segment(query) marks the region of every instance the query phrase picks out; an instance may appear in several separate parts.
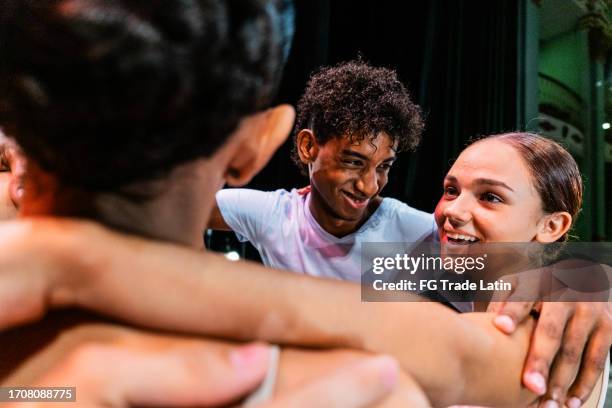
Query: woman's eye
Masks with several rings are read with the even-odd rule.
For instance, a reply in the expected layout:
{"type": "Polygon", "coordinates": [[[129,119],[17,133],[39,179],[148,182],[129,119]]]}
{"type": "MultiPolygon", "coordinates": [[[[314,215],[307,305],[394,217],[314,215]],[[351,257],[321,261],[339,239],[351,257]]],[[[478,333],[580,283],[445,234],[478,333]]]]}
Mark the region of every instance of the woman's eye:
{"type": "Polygon", "coordinates": [[[502,203],[503,201],[500,197],[495,194],[491,193],[484,193],[481,197],[482,200],[491,203],[502,203]]]}
{"type": "Polygon", "coordinates": [[[444,188],[444,193],[446,196],[450,196],[453,197],[458,195],[458,192],[456,188],[451,186],[448,186],[444,188]]]}

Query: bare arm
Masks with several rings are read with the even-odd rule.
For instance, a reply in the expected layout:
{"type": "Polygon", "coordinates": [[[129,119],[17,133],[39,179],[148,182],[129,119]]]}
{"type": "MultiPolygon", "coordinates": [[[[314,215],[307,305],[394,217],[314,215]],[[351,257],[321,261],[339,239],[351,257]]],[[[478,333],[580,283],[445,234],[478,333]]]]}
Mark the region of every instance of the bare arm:
{"type": "MultiPolygon", "coordinates": [[[[37,233],[29,233],[23,263],[33,251],[47,253],[51,265],[62,259],[62,269],[55,270],[47,300],[51,306],[78,305],[140,324],[183,332],[197,333],[243,340],[258,339],[284,344],[327,347],[343,346],[390,354],[398,358],[404,369],[422,385],[434,404],[472,403],[519,406],[531,398],[520,389],[520,372],[528,344],[529,327],[524,327],[510,338],[494,330],[489,316],[463,317],[436,303],[361,303],[359,286],[351,283],[322,280],[269,269],[253,263],[232,263],[213,253],[201,253],[173,245],[156,243],[111,232],[94,224],[60,223],[62,231],[76,230],[76,234],[58,232],[57,221],[39,222],[31,226],[37,233]],[[75,257],[75,253],[88,256],[75,257]]],[[[19,223],[15,228],[27,228],[28,223],[19,223]]],[[[12,248],[13,255],[20,250],[18,245],[12,248]]],[[[38,305],[40,314],[48,305],[38,305]]]]}
{"type": "MultiPolygon", "coordinates": [[[[429,406],[420,387],[399,369],[396,361],[388,356],[372,356],[368,353],[351,350],[304,350],[288,348],[282,350],[278,364],[270,359],[273,350],[263,344],[243,345],[222,341],[150,332],[98,320],[95,316],[73,311],[52,313],[41,321],[0,334],[0,349],[7,350],[0,368],[0,385],[72,386],[77,388],[79,406],[103,407],[126,406],[225,406],[250,393],[263,379],[268,371],[278,367],[274,389],[274,399],[265,407],[393,407],[404,406],[425,408],[429,406]]],[[[26,406],[42,407],[43,403],[26,406]]]]}
{"type": "Polygon", "coordinates": [[[207,229],[226,231],[233,231],[230,227],[225,221],[223,217],[215,199],[215,204],[212,210],[207,229]]]}

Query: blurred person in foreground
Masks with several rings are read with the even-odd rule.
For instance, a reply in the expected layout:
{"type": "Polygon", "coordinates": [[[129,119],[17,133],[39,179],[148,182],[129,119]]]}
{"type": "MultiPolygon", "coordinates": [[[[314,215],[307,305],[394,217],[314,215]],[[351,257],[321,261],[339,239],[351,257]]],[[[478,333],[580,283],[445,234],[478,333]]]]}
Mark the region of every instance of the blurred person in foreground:
{"type": "MultiPolygon", "coordinates": [[[[244,169],[246,181],[285,138],[293,119],[293,110],[285,105],[266,110],[282,68],[283,50],[289,43],[291,28],[285,20],[290,9],[275,1],[113,2],[81,1],[5,1],[0,16],[1,88],[0,121],[16,137],[31,159],[27,166],[16,144],[2,135],[2,174],[2,218],[12,218],[18,204],[23,216],[55,215],[95,219],[127,234],[131,233],[186,245],[195,244],[189,226],[205,222],[208,209],[205,199],[221,185],[227,172],[244,169]],[[255,150],[250,144],[261,142],[266,146],[255,150]]],[[[368,406],[379,404],[425,405],[427,400],[407,375],[400,376],[396,360],[347,350],[313,352],[273,348],[260,343],[246,345],[151,332],[120,326],[104,318],[77,311],[55,312],[39,323],[0,334],[2,355],[0,369],[3,386],[76,386],[79,406],[125,406],[129,405],[218,406],[236,403],[246,396],[248,404],[264,404],[268,407],[290,406],[368,406]]],[[[20,302],[11,303],[20,288],[2,282],[2,316],[20,315],[25,305],[20,302]]],[[[43,260],[51,242],[29,255],[43,260]]],[[[74,258],[87,257],[87,251],[70,255],[74,258]]],[[[3,251],[14,253],[5,240],[3,251]]],[[[2,231],[9,234],[14,225],[7,225],[2,231]]],[[[231,315],[239,323],[240,315],[231,315]]]]}
{"type": "MultiPolygon", "coordinates": [[[[31,159],[21,211],[24,216],[50,215],[93,218],[117,230],[177,244],[200,245],[200,225],[206,225],[215,192],[224,178],[237,186],[246,182],[263,164],[287,134],[293,119],[291,108],[281,107],[255,114],[265,99],[261,81],[241,83],[244,72],[230,70],[235,43],[216,41],[208,52],[230,61],[221,69],[201,63],[209,56],[180,48],[194,9],[190,9],[183,26],[168,27],[166,44],[147,23],[132,32],[123,30],[149,16],[162,26],[172,19],[172,9],[142,8],[129,1],[127,20],[117,9],[95,8],[96,2],[63,2],[14,4],[2,21],[3,34],[20,40],[18,44],[3,42],[8,58],[1,68],[7,90],[0,119],[31,159]],[[230,104],[209,96],[217,87],[225,92],[230,85],[242,86],[249,98],[229,92],[230,104]],[[55,50],[64,40],[71,43],[63,66],[55,50]],[[213,90],[197,87],[205,72],[213,90]],[[109,37],[92,47],[97,34],[109,37]],[[146,38],[141,55],[133,51],[146,38]],[[123,64],[116,56],[131,54],[123,64]],[[208,143],[197,143],[204,133],[208,143]],[[159,60],[162,69],[152,69],[159,60]]],[[[520,387],[520,373],[532,321],[508,338],[492,328],[490,314],[461,317],[434,304],[360,305],[358,286],[289,276],[250,264],[232,264],[233,272],[219,257],[169,245],[150,243],[156,254],[145,259],[132,256],[144,243],[135,237],[113,233],[93,224],[79,225],[67,221],[35,220],[3,228],[12,257],[24,248],[10,247],[10,234],[27,234],[28,225],[34,225],[38,234],[29,241],[30,248],[41,248],[49,258],[64,245],[76,245],[71,234],[65,235],[53,228],[84,228],[89,237],[84,248],[111,234],[115,253],[103,270],[130,269],[130,262],[144,262],[149,288],[139,288],[140,275],[74,273],[80,263],[87,270],[101,260],[94,254],[64,260],[74,267],[68,276],[51,266],[33,282],[31,269],[20,276],[3,274],[2,290],[19,308],[3,315],[2,325],[35,319],[49,306],[78,305],[163,329],[243,339],[259,339],[306,346],[345,346],[393,354],[408,373],[413,375],[436,405],[455,402],[514,404],[534,399],[520,387]],[[203,289],[191,309],[169,307],[183,291],[174,284],[203,289]],[[156,309],[155,298],[164,295],[163,308],[156,309]],[[56,237],[52,245],[43,245],[44,237],[56,237]],[[174,250],[170,268],[162,262],[174,250]],[[478,378],[479,387],[465,387],[478,378]],[[490,370],[498,375],[481,377],[490,370]]],[[[78,317],[71,322],[65,315],[53,315],[37,325],[6,333],[2,350],[27,350],[24,339],[42,339],[45,324],[55,336],[59,325],[63,334],[41,354],[16,356],[27,359],[8,379],[40,378],[54,356],[57,360],[80,339],[109,339],[123,345],[148,341],[148,335],[109,325],[90,327],[78,317]]],[[[316,353],[295,351],[306,354],[316,376],[328,370],[316,353]]],[[[229,21],[241,21],[241,12],[234,10],[229,21]]],[[[418,388],[412,385],[410,395],[419,396],[418,388]]],[[[224,37],[224,25],[213,36],[224,37]]],[[[252,37],[247,24],[243,39],[252,37]]],[[[150,340],[157,350],[160,338],[150,340]]],[[[291,366],[291,357],[280,360],[291,366]]],[[[27,250],[22,261],[28,266],[27,250]]]]}

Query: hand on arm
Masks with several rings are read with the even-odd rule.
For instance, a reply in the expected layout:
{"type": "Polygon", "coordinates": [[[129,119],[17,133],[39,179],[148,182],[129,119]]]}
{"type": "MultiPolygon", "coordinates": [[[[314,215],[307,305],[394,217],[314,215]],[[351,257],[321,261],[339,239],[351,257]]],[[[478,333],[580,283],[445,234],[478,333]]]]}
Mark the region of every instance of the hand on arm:
{"type": "MultiPolygon", "coordinates": [[[[229,352],[205,343],[166,347],[159,349],[140,346],[136,348],[123,344],[87,344],[77,348],[34,384],[39,387],[75,386],[79,406],[96,407],[156,406],[196,406],[208,407],[225,405],[236,401],[258,386],[265,375],[267,368],[268,347],[258,344],[232,348],[229,352]]],[[[49,403],[16,403],[15,407],[43,407],[49,403]]]]}
{"type": "MultiPolygon", "coordinates": [[[[373,356],[349,350],[283,350],[280,363],[270,359],[271,348],[263,344],[237,345],[202,339],[194,339],[156,334],[98,324],[77,327],[64,333],[58,339],[40,350],[27,361],[22,361],[16,374],[20,384],[31,384],[41,387],[75,387],[78,406],[97,407],[156,406],[191,406],[214,407],[237,403],[256,389],[270,370],[278,368],[277,380],[272,382],[274,394],[256,406],[263,408],[291,407],[385,407],[400,406],[423,407],[429,406],[418,386],[408,377],[402,374],[396,361],[388,356],[373,356]],[[41,365],[51,368],[36,375],[41,365]]],[[[42,407],[43,403],[19,404],[17,406],[42,407]]]]}
{"type": "MultiPolygon", "coordinates": [[[[137,346],[124,344],[88,344],[78,347],[34,384],[38,387],[75,387],[78,406],[97,407],[158,406],[188,406],[215,407],[237,402],[253,391],[265,377],[269,361],[269,348],[261,344],[220,348],[204,341],[187,344],[167,344],[163,347],[148,348],[141,343],[137,346]]],[[[334,363],[331,370],[317,377],[306,372],[307,381],[289,389],[281,390],[268,402],[256,406],[263,408],[277,408],[289,406],[299,408],[311,407],[315,402],[317,407],[326,408],[338,407],[357,408],[390,406],[387,401],[405,406],[424,408],[428,406],[419,388],[405,376],[400,383],[400,373],[396,360],[383,356],[377,357],[360,355],[345,362],[334,363]]],[[[45,407],[48,403],[22,403],[8,405],[12,407],[45,407]]]]}
{"type": "Polygon", "coordinates": [[[383,303],[373,304],[378,310],[356,312],[364,318],[358,320],[366,325],[368,329],[358,329],[363,338],[362,347],[368,350],[390,354],[396,357],[408,374],[412,375],[431,399],[434,406],[446,406],[454,404],[466,404],[484,406],[526,406],[537,397],[522,387],[520,375],[527,350],[533,322],[527,321],[510,337],[499,332],[492,324],[493,314],[475,313],[459,315],[438,304],[409,302],[411,303],[383,303]]]}
{"type": "Polygon", "coordinates": [[[578,407],[588,398],[605,366],[606,359],[612,343],[612,307],[609,303],[591,302],[501,302],[490,305],[490,310],[498,313],[495,321],[498,328],[506,333],[513,333],[516,325],[528,317],[532,309],[537,308],[540,314],[529,350],[523,374],[523,383],[538,394],[546,394],[546,398],[557,401],[561,404],[565,403],[570,408],[578,407]]]}

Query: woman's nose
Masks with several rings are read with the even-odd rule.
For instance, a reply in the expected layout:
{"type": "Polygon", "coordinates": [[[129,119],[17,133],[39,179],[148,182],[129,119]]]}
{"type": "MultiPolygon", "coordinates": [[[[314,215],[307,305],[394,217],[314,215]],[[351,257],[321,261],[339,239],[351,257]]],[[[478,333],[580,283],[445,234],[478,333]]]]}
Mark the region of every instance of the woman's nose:
{"type": "Polygon", "coordinates": [[[463,194],[461,194],[453,200],[448,202],[443,212],[444,216],[450,221],[453,226],[457,226],[466,224],[472,219],[472,215],[471,210],[473,204],[470,199],[470,198],[463,194]]]}

